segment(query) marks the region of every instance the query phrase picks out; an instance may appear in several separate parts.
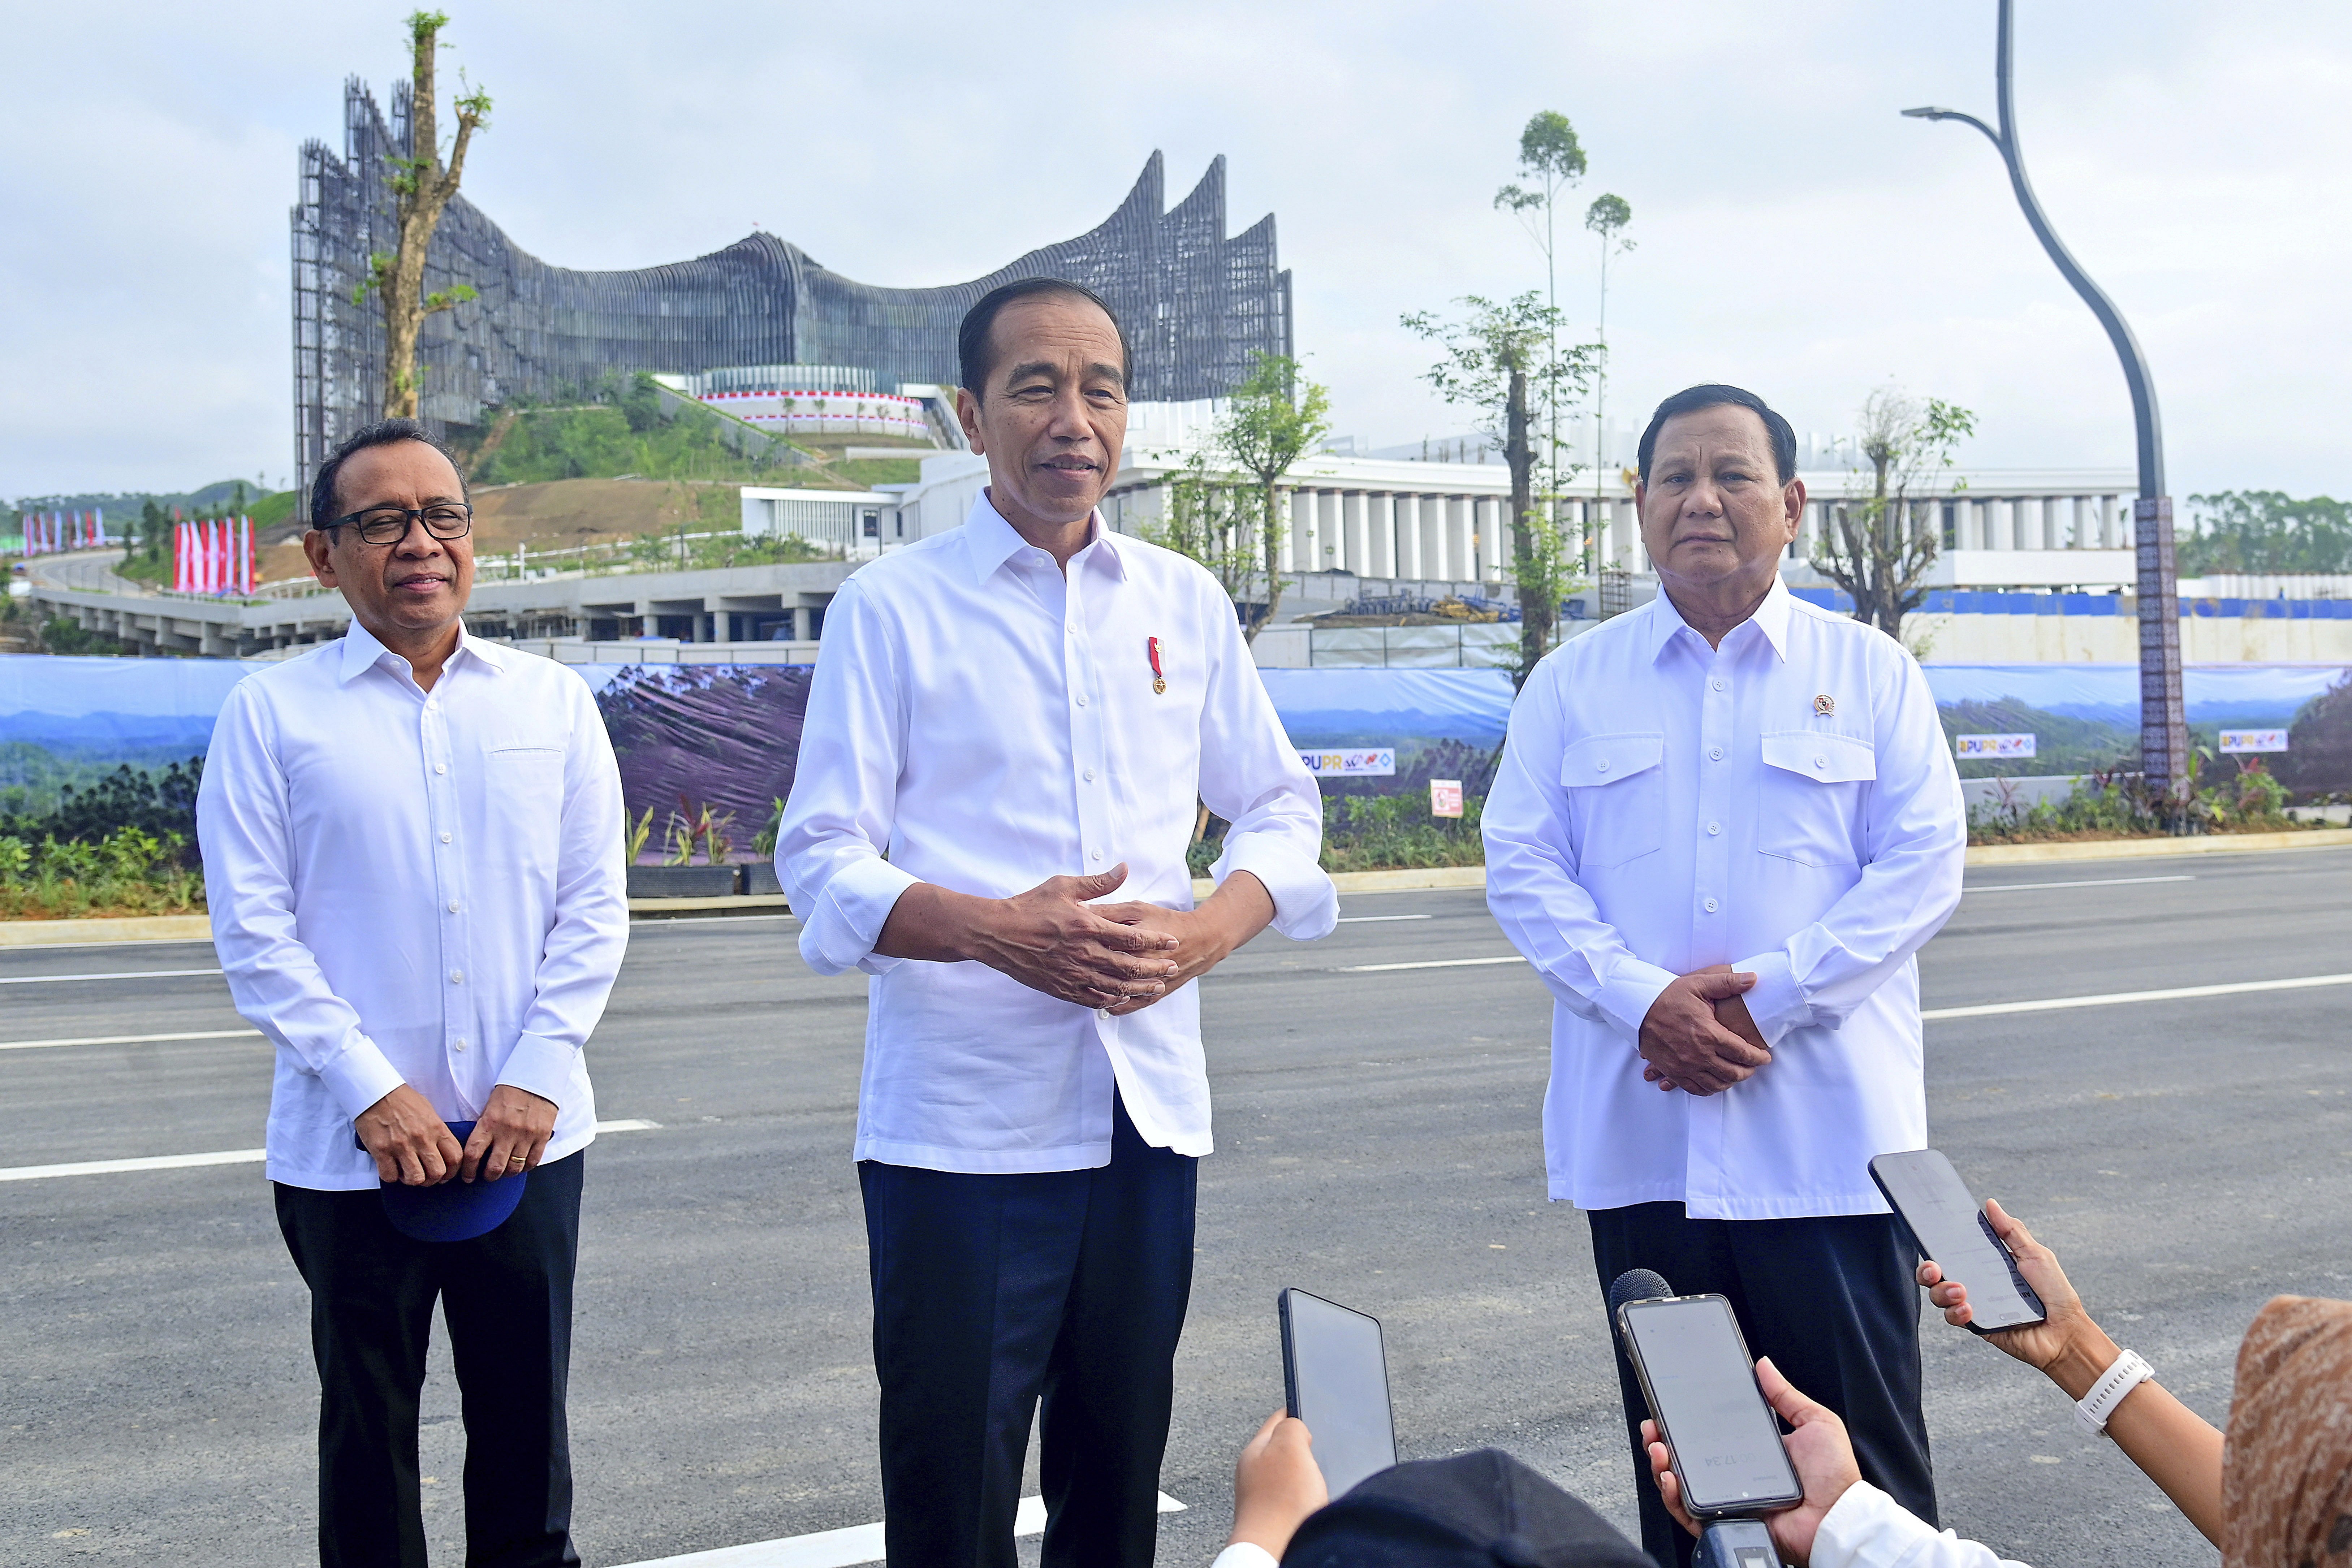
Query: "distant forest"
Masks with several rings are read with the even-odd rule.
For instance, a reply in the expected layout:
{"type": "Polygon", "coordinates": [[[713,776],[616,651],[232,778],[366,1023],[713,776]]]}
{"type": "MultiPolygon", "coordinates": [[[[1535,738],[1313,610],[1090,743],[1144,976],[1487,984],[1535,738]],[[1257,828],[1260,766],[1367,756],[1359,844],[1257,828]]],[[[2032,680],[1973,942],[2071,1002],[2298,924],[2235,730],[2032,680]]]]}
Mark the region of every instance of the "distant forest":
{"type": "Polygon", "coordinates": [[[2352,504],[2322,496],[2300,500],[2274,491],[2231,491],[2190,497],[2195,514],[2192,529],[2182,531],[2175,547],[2179,574],[2184,577],[2222,574],[2352,574],[2352,504]]]}

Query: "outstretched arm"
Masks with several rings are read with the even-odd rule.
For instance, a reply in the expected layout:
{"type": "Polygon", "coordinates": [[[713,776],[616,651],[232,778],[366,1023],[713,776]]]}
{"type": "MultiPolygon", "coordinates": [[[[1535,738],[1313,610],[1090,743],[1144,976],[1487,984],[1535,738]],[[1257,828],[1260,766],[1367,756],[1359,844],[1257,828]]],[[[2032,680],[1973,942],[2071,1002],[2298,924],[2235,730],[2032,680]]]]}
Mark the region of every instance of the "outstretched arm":
{"type": "MultiPolygon", "coordinates": [[[[2221,1545],[2223,1435],[2153,1379],[2140,1383],[2111,1412],[2106,1430],[2125,1454],[2157,1484],[2210,1542],[2221,1545]]],[[[2041,1371],[2079,1402],[2121,1354],[2121,1348],[2093,1321],[2051,1249],[2035,1239],[2025,1226],[1988,1199],[1985,1214],[2045,1308],[2044,1322],[1986,1334],[1995,1347],[2041,1371]]],[[[1945,1279],[1935,1262],[1922,1262],[1916,1277],[1950,1324],[1965,1327],[1973,1318],[1964,1285],[1945,1279]]]]}

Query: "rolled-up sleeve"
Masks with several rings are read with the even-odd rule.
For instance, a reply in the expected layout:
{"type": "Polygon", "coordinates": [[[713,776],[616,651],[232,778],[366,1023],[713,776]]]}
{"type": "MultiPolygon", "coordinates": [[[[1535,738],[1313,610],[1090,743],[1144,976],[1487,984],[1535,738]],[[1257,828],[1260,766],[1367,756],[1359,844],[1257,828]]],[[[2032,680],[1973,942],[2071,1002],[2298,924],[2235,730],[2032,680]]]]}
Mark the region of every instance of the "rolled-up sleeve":
{"type": "Polygon", "coordinates": [[[1566,793],[1559,782],[1565,742],[1558,696],[1559,661],[1551,658],[1538,667],[1513,705],[1504,754],[1482,813],[1489,907],[1503,930],[1564,1006],[1591,1022],[1606,1022],[1630,1041],[1638,1041],[1642,1023],[1661,992],[1676,978],[1672,972],[1636,957],[1621,931],[1600,915],[1595,900],[1578,881],[1566,793]]]}
{"type": "Polygon", "coordinates": [[[534,978],[534,995],[498,1080],[561,1105],[567,1096],[577,1058],[601,1017],[625,952],[629,931],[624,843],[626,816],[618,768],[607,731],[584,683],[574,683],[561,819],[553,921],[545,937],[534,978]]]}
{"type": "Polygon", "coordinates": [[[274,750],[270,713],[251,685],[233,688],[215,723],[198,794],[197,826],[215,950],[237,1011],[275,1044],[292,1051],[305,1070],[318,1077],[347,1116],[354,1119],[405,1080],[362,1026],[357,1011],[331,987],[315,955],[298,935],[287,779],[274,750]]]}
{"type": "Polygon", "coordinates": [[[919,879],[892,866],[884,857],[891,837],[898,782],[905,755],[907,724],[901,654],[887,621],[852,578],[832,602],[807,705],[792,791],[778,830],[775,861],[779,880],[803,923],[799,944],[803,959],[820,974],[837,974],[854,967],[877,974],[898,962],[872,952],[896,901],[919,879]]]}
{"type": "Polygon", "coordinates": [[[1220,609],[1208,622],[1220,627],[1201,720],[1199,790],[1203,803],[1230,824],[1210,876],[1220,886],[1235,871],[1248,871],[1265,886],[1275,906],[1274,928],[1291,940],[1317,941],[1335,930],[1339,911],[1336,888],[1320,865],[1323,818],[1320,789],[1293,747],[1233,616],[1220,609]]]}
{"type": "Polygon", "coordinates": [[[1815,921],[1795,931],[1782,946],[1734,964],[1759,977],[1745,999],[1751,1016],[1767,1043],[1775,1044],[1793,1029],[1812,1025],[1835,1028],[1939,930],[1959,902],[1967,842],[1966,815],[1957,774],[1924,673],[1907,654],[1891,653],[1883,687],[1874,696],[1876,773],[1864,805],[1863,847],[1865,858],[1859,879],[1815,921]]]}

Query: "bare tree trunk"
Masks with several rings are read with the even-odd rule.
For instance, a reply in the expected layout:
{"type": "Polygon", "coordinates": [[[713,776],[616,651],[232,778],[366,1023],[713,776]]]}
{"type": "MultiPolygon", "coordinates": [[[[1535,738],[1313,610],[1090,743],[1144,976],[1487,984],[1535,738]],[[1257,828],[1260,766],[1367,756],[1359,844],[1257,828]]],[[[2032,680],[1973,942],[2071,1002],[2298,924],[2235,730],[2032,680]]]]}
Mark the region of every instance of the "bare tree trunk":
{"type": "Polygon", "coordinates": [[[458,102],[458,126],[449,164],[443,168],[438,151],[436,57],[438,32],[446,18],[420,11],[411,18],[413,49],[410,145],[400,172],[391,182],[396,195],[397,239],[394,255],[373,257],[373,286],[380,295],[385,323],[383,414],[386,417],[416,417],[419,405],[416,353],[424,317],[473,296],[469,288],[426,299],[424,293],[424,276],[429,246],[446,205],[457,191],[471,136],[484,121],[489,106],[487,95],[478,92],[458,102]]]}
{"type": "Polygon", "coordinates": [[[1515,367],[1510,374],[1507,397],[1505,453],[1511,478],[1510,502],[1517,594],[1522,618],[1521,681],[1548,651],[1558,605],[1551,599],[1552,574],[1538,568],[1535,556],[1536,541],[1529,524],[1533,510],[1532,464],[1527,375],[1524,370],[1515,367]]]}

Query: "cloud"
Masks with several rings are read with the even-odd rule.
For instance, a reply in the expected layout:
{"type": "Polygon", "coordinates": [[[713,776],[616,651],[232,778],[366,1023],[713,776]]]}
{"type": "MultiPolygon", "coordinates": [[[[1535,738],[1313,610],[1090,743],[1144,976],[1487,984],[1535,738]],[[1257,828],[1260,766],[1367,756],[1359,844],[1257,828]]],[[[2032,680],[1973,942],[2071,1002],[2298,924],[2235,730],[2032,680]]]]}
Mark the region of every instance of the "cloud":
{"type": "MultiPolygon", "coordinates": [[[[2127,404],[2111,348],[2025,229],[1993,151],[1965,127],[1899,121],[1897,109],[1930,100],[1991,115],[1991,0],[1887,7],[1844,0],[1777,8],[1718,0],[1473,6],[1108,3],[1084,13],[930,0],[829,9],[585,0],[562,9],[502,2],[455,7],[445,63],[494,91],[498,110],[468,168],[467,193],[527,248],[561,266],[632,268],[705,253],[762,225],[854,278],[898,286],[958,281],[1101,221],[1158,147],[1178,195],[1223,152],[1234,228],[1273,210],[1297,284],[1297,345],[1333,389],[1339,429],[1384,445],[1465,426],[1418,378],[1429,353],[1396,319],[1460,296],[1545,287],[1541,255],[1492,201],[1530,112],[1557,108],[1575,121],[1592,162],[1561,233],[1558,289],[1572,322],[1593,319],[1596,268],[1581,205],[1604,190],[1630,200],[1638,250],[1612,273],[1612,418],[1695,379],[1737,378],[1767,394],[1803,429],[1843,429],[1869,389],[1891,378],[1977,410],[1967,461],[1986,467],[2123,467],[2132,457],[2127,404]]],[[[0,251],[0,495],[185,485],[291,468],[287,213],[302,140],[341,144],[340,83],[355,71],[383,89],[404,68],[399,7],[329,9],[226,0],[200,13],[154,4],[44,9],[18,24],[25,71],[0,107],[0,201],[12,237],[0,251]]],[[[2336,155],[2352,126],[2352,15],[2315,3],[2229,10],[2159,1],[2021,8],[2019,113],[2037,185],[2060,233],[2131,318],[2157,374],[2176,494],[2247,486],[2340,493],[2352,487],[2334,434],[2351,384],[2340,273],[2352,203],[2336,155]]]]}

